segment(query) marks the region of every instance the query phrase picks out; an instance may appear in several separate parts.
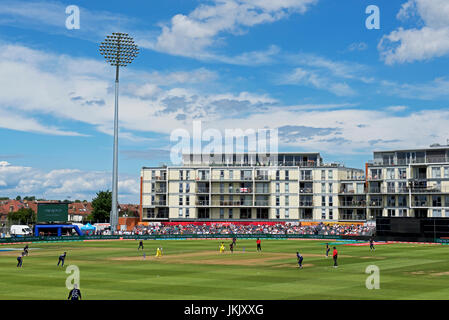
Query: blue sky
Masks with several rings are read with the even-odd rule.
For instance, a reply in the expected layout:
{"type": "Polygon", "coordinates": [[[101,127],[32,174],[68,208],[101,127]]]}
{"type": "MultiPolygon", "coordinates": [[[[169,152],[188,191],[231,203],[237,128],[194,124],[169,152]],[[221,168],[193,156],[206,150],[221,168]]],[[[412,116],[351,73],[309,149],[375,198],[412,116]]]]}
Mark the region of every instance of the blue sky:
{"type": "Polygon", "coordinates": [[[192,130],[193,120],[201,120],[203,127],[223,130],[235,128],[248,129],[270,128],[279,130],[279,151],[321,152],[326,161],[344,162],[347,166],[363,168],[365,162],[371,159],[373,150],[425,147],[433,143],[445,143],[448,138],[449,58],[449,2],[442,0],[348,0],[344,1],[320,0],[130,1],[47,1],[2,0],[0,4],[0,130],[2,141],[0,156],[0,193],[5,196],[28,195],[60,199],[91,199],[98,190],[110,188],[112,161],[113,89],[114,69],[106,64],[98,51],[98,44],[109,34],[117,31],[128,32],[142,50],[133,64],[120,71],[120,202],[138,202],[140,168],[170,161],[170,134],[177,129],[192,130]],[[70,4],[80,8],[80,29],[67,30],[65,22],[68,16],[65,11],[70,4]],[[380,13],[380,29],[366,29],[365,22],[369,15],[365,11],[368,5],[377,5],[380,13]]]}

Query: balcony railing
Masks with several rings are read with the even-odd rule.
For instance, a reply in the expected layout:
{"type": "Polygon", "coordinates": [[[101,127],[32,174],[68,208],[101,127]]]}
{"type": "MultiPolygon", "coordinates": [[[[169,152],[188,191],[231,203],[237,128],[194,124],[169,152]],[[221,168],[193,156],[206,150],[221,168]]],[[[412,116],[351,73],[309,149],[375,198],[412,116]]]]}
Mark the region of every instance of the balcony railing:
{"type": "Polygon", "coordinates": [[[313,193],[313,188],[301,188],[299,192],[302,193],[313,193]]]}
{"type": "Polygon", "coordinates": [[[366,201],[343,201],[345,202],[340,202],[340,206],[345,207],[366,207],[366,201]]]}
{"type": "Polygon", "coordinates": [[[301,180],[313,180],[312,177],[312,175],[301,175],[301,180]]]}
{"type": "Polygon", "coordinates": [[[269,206],[269,201],[267,200],[256,200],[255,202],[255,206],[269,206]]]}
{"type": "Polygon", "coordinates": [[[269,176],[267,175],[257,175],[255,178],[255,180],[262,181],[269,181],[269,176]]]}
{"type": "Polygon", "coordinates": [[[153,204],[157,206],[166,206],[167,204],[167,202],[162,200],[158,200],[160,201],[154,201],[153,204]]]}
{"type": "Polygon", "coordinates": [[[427,207],[429,206],[427,201],[413,201],[413,206],[416,207],[427,207]]]}
{"type": "Polygon", "coordinates": [[[313,201],[300,201],[299,204],[300,207],[309,207],[313,206],[313,201]]]}
{"type": "Polygon", "coordinates": [[[368,206],[371,207],[382,207],[383,205],[383,204],[382,200],[372,200],[368,202],[368,206]]]}
{"type": "Polygon", "coordinates": [[[197,200],[196,202],[196,206],[209,206],[209,201],[207,200],[197,200]]]}
{"type": "Polygon", "coordinates": [[[209,193],[210,189],[206,188],[198,188],[197,191],[197,193],[209,193]]]}
{"type": "Polygon", "coordinates": [[[166,193],[167,191],[167,189],[158,189],[157,188],[156,193],[166,193]]]}

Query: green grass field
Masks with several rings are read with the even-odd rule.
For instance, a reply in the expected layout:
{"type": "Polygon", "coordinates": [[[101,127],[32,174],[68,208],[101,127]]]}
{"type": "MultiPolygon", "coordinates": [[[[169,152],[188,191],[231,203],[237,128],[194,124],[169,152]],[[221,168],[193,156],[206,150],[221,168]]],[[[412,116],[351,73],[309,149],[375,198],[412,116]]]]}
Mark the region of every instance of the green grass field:
{"type": "MultiPolygon", "coordinates": [[[[65,272],[67,265],[79,266],[81,291],[84,299],[121,299],[202,300],[253,299],[257,300],[312,299],[449,299],[449,246],[440,245],[404,244],[377,245],[375,252],[370,252],[369,246],[356,246],[338,245],[339,255],[339,268],[333,268],[332,258],[324,258],[324,240],[262,240],[263,253],[256,252],[255,240],[239,240],[233,255],[228,250],[229,239],[225,241],[227,250],[223,255],[218,252],[219,240],[167,240],[163,241],[144,241],[145,250],[137,251],[138,241],[108,241],[36,243],[30,245],[30,255],[24,258],[23,268],[16,268],[16,258],[22,251],[0,251],[0,299],[66,299],[69,291],[65,285],[68,276],[65,272]],[[364,284],[369,275],[364,272],[368,265],[377,265],[380,270],[380,290],[368,290],[364,284]],[[296,249],[303,253],[305,267],[299,270],[296,260],[296,249]],[[64,251],[68,251],[64,267],[57,267],[58,256],[64,251]],[[157,246],[163,246],[164,257],[156,259],[155,255],[157,246]],[[143,260],[143,251],[147,257],[143,260]]],[[[0,249],[23,248],[23,245],[4,245],[0,249]]]]}

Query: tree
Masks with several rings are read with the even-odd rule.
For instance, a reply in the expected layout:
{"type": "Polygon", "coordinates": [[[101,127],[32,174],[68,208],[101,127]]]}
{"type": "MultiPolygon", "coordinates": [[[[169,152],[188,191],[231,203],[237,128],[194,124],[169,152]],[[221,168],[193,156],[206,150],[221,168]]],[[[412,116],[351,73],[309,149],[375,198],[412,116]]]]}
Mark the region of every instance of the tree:
{"type": "Polygon", "coordinates": [[[106,191],[100,191],[98,192],[96,197],[92,200],[92,217],[94,221],[109,221],[111,209],[112,207],[112,192],[108,190],[106,191]]]}
{"type": "Polygon", "coordinates": [[[17,201],[20,201],[21,200],[21,196],[19,194],[16,198],[17,201]]]}
{"type": "Polygon", "coordinates": [[[10,212],[8,215],[8,220],[15,223],[22,224],[31,224],[36,222],[36,215],[34,211],[32,209],[28,208],[22,208],[15,212],[10,212]]]}

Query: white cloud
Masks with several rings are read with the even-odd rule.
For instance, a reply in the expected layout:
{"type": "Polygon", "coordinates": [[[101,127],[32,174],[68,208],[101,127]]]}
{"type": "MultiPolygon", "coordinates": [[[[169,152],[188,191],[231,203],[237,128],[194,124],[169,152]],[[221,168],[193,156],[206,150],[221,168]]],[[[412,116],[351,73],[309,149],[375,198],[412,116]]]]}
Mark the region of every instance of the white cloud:
{"type": "Polygon", "coordinates": [[[286,17],[295,12],[303,13],[319,0],[287,0],[277,1],[255,0],[213,0],[210,5],[202,4],[187,15],[179,14],[173,16],[169,23],[161,24],[162,31],[156,40],[143,40],[139,43],[147,48],[166,53],[203,59],[228,59],[211,52],[212,48],[223,45],[223,35],[228,34],[241,34],[245,32],[245,28],[265,23],[271,23],[286,17]]]}
{"type": "Polygon", "coordinates": [[[413,17],[419,17],[419,23],[423,27],[417,28],[405,29],[401,27],[387,35],[384,35],[378,45],[379,50],[382,58],[386,64],[403,63],[426,60],[432,59],[432,58],[445,56],[449,54],[449,2],[445,0],[410,0],[403,4],[397,16],[397,18],[403,21],[410,19],[413,17]]]}
{"type": "MultiPolygon", "coordinates": [[[[75,169],[60,169],[48,171],[47,172],[36,168],[20,166],[11,164],[5,161],[0,161],[0,182],[0,190],[3,195],[14,197],[17,195],[34,195],[39,198],[54,199],[67,199],[68,196],[72,199],[83,199],[90,200],[95,196],[98,191],[103,190],[111,189],[111,173],[103,171],[83,171],[75,169]]],[[[140,188],[138,177],[122,175],[119,178],[119,192],[121,201],[137,203],[139,198],[140,188]]]]}

